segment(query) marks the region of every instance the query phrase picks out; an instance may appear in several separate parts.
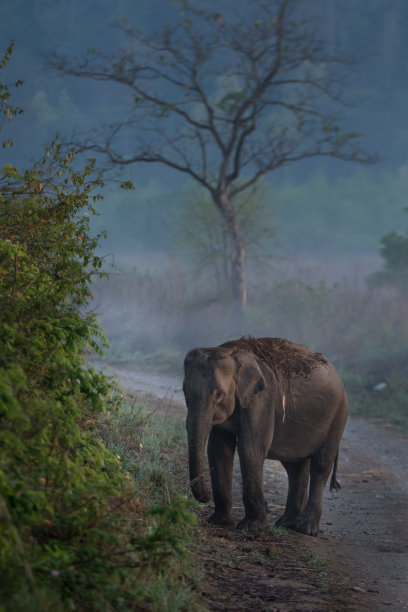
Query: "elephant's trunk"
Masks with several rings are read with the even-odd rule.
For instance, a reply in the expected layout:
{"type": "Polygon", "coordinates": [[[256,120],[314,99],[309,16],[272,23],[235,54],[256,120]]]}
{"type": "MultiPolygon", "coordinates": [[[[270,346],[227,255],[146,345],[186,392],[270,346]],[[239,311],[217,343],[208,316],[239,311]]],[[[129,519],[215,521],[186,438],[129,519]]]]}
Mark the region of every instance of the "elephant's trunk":
{"type": "Polygon", "coordinates": [[[189,451],[189,462],[190,484],[193,495],[199,502],[204,503],[208,502],[211,498],[211,493],[206,485],[203,473],[204,457],[204,452],[205,446],[211,427],[211,419],[187,415],[187,427],[189,451]]]}

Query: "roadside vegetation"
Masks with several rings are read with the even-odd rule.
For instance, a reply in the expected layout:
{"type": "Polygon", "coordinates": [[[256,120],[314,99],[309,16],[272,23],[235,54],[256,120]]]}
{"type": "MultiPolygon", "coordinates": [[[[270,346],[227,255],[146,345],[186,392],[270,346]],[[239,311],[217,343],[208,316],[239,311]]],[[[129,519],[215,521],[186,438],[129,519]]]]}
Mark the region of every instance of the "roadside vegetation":
{"type": "MultiPolygon", "coordinates": [[[[179,427],[170,422],[152,422],[139,403],[129,408],[119,386],[87,363],[87,355],[92,351],[100,355],[107,341],[89,305],[91,300],[90,281],[101,274],[102,258],[96,254],[102,235],[93,235],[90,226],[102,181],[94,173],[93,162],[80,166],[73,151],[64,153],[56,142],[46,150],[39,163],[24,172],[7,163],[0,172],[0,610],[36,612],[75,610],[138,610],[144,607],[155,610],[191,609],[187,544],[196,523],[176,478],[169,479],[172,449],[179,444],[179,427]]],[[[10,89],[0,85],[0,110],[7,120],[20,112],[10,105],[10,89]]],[[[3,68],[12,53],[12,44],[0,63],[3,68]]]]}
{"type": "Polygon", "coordinates": [[[1,573],[0,610],[86,610],[135,609],[142,604],[158,610],[188,607],[189,592],[186,586],[185,545],[195,521],[176,481],[169,480],[171,450],[178,440],[176,429],[151,422],[139,405],[128,408],[118,386],[86,363],[86,353],[92,349],[100,353],[105,339],[94,315],[88,309],[90,279],[100,270],[101,259],[93,253],[100,237],[89,234],[89,217],[93,212],[91,193],[99,183],[88,179],[93,165],[78,171],[72,169],[73,155],[61,155],[58,145],[46,152],[39,165],[22,174],[12,167],[3,168],[0,203],[1,239],[0,312],[0,569],[1,573]]]}

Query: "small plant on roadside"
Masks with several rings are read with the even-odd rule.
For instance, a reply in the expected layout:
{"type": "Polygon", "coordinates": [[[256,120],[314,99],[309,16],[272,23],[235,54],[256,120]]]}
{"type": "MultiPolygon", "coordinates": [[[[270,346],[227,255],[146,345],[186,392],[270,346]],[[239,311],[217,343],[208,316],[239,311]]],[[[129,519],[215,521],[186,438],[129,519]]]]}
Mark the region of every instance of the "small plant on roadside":
{"type": "Polygon", "coordinates": [[[308,560],[310,564],[315,571],[324,572],[326,569],[326,559],[319,554],[314,552],[311,552],[308,560]]]}
{"type": "Polygon", "coordinates": [[[283,537],[287,534],[288,530],[283,527],[276,525],[271,525],[269,532],[276,538],[278,539],[283,537]]]}

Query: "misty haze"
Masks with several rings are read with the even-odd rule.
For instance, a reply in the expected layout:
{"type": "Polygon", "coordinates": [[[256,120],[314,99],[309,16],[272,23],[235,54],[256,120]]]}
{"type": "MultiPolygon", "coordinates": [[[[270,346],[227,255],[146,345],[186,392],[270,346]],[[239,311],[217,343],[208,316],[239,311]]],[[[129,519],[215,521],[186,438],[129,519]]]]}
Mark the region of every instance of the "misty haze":
{"type": "MultiPolygon", "coordinates": [[[[408,400],[408,4],[403,0],[326,0],[120,1],[0,0],[0,168],[0,235],[3,272],[0,385],[6,446],[0,462],[0,518],[6,525],[0,567],[9,567],[9,587],[0,587],[0,609],[179,610],[276,610],[408,610],[404,575],[407,567],[408,535],[406,531],[408,400]],[[310,544],[305,535],[282,535],[273,524],[285,506],[287,479],[282,466],[265,466],[265,489],[270,527],[264,544],[209,524],[210,506],[191,512],[189,485],[182,388],[184,356],[195,347],[215,347],[243,336],[288,339],[325,355],[339,373],[347,393],[350,413],[339,455],[340,493],[325,493],[319,542],[310,544]],[[118,521],[110,543],[108,520],[123,502],[108,495],[106,517],[102,508],[102,480],[81,506],[95,505],[95,518],[68,526],[53,505],[58,496],[57,482],[77,463],[69,458],[72,447],[94,452],[67,423],[60,452],[45,418],[49,404],[23,399],[52,388],[62,390],[48,401],[112,457],[94,459],[95,473],[110,474],[118,491],[124,478],[132,523],[118,521]],[[89,557],[115,559],[109,576],[94,568],[72,579],[87,557],[75,554],[85,531],[92,539],[89,557]],[[135,575],[120,574],[116,549],[127,551],[133,529],[139,538],[123,566],[135,575]],[[24,450],[41,437],[50,445],[15,458],[13,435],[24,450]],[[194,556],[202,579],[179,561],[185,552],[194,556]],[[303,573],[284,574],[286,554],[290,567],[307,566],[303,573]],[[32,312],[38,314],[38,327],[29,327],[32,312]],[[161,549],[155,538],[167,525],[161,549]],[[54,319],[41,314],[51,302],[54,319]],[[196,533],[202,552],[192,545],[196,533]],[[39,462],[31,479],[29,465],[39,462]],[[87,595],[100,590],[92,604],[87,595]],[[308,551],[303,557],[293,547],[308,551]]],[[[232,486],[233,517],[242,515],[240,469],[236,460],[232,486]]],[[[72,483],[89,480],[78,471],[72,483]]]]}

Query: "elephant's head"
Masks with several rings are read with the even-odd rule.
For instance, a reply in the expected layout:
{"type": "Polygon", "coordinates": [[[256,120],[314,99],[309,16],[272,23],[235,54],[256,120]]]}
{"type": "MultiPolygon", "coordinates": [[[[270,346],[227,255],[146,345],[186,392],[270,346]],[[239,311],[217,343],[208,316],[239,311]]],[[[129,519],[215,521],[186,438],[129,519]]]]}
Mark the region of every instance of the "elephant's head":
{"type": "Polygon", "coordinates": [[[210,499],[211,495],[205,484],[203,476],[203,462],[205,445],[212,426],[222,423],[228,419],[234,412],[237,406],[246,408],[253,395],[265,388],[265,381],[261,371],[252,353],[244,350],[233,350],[221,347],[207,349],[194,349],[187,354],[184,364],[185,372],[183,387],[188,412],[186,424],[188,436],[190,480],[193,494],[198,501],[205,503],[210,499]]]}

